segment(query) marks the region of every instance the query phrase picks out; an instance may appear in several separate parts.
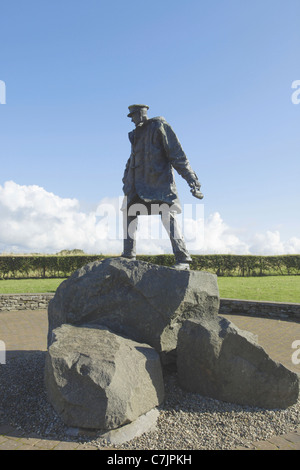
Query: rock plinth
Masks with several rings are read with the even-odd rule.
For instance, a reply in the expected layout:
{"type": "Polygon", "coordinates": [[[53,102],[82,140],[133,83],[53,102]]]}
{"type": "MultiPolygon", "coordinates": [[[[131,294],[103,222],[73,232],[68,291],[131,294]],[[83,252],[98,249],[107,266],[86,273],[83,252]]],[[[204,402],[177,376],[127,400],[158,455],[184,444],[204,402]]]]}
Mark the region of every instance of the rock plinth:
{"type": "Polygon", "coordinates": [[[180,271],[173,268],[120,258],[109,258],[85,265],[59,286],[48,308],[48,350],[45,371],[45,381],[49,399],[66,424],[73,427],[102,429],[108,432],[134,422],[162,403],[164,398],[164,389],[162,367],[171,363],[176,367],[181,386],[190,391],[228,402],[266,408],[285,408],[296,403],[299,395],[299,376],[270,358],[251,333],[240,330],[232,323],[219,316],[220,301],[216,275],[195,271],[180,271]]]}
{"type": "Polygon", "coordinates": [[[210,273],[195,271],[179,271],[175,269],[151,264],[141,261],[130,261],[124,258],[109,258],[102,261],[98,261],[91,263],[77,271],[59,286],[54,297],[50,302],[48,310],[49,325],[48,344],[51,344],[51,331],[64,323],[76,325],[86,324],[93,325],[105,325],[113,331],[137,341],[149,344],[164,356],[171,351],[176,349],[178,332],[184,320],[191,318],[210,317],[218,315],[220,301],[217,281],[217,277],[210,273]]]}
{"type": "Polygon", "coordinates": [[[190,391],[231,403],[267,408],[285,408],[296,403],[299,395],[299,379],[297,374],[289,370],[281,364],[271,359],[265,351],[257,342],[257,337],[251,333],[240,329],[226,319],[221,317],[215,319],[187,320],[178,334],[177,363],[179,380],[182,387],[190,391]]]}
{"type": "Polygon", "coordinates": [[[161,365],[158,353],[147,344],[138,343],[110,332],[106,327],[99,328],[79,327],[68,325],[63,325],[53,331],[53,341],[48,351],[45,369],[45,381],[49,399],[56,410],[66,424],[73,427],[109,430],[117,428],[133,421],[162,403],[164,396],[164,386],[161,365]]]}

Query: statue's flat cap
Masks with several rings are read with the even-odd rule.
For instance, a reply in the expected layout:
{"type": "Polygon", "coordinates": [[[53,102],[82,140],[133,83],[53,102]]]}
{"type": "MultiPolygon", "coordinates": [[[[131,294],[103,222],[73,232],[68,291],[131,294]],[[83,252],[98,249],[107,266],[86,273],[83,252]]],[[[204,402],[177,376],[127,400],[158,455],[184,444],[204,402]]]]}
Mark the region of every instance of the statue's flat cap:
{"type": "Polygon", "coordinates": [[[141,109],[146,108],[144,109],[149,109],[149,106],[142,104],[135,104],[133,105],[132,105],[128,107],[129,111],[129,115],[128,113],[127,117],[131,117],[133,113],[141,109]]]}

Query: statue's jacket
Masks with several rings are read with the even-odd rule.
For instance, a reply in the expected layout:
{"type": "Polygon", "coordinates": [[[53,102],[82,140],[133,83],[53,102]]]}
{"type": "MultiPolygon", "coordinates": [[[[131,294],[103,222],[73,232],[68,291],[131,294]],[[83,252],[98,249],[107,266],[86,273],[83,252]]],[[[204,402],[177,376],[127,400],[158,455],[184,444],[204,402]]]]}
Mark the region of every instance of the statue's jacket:
{"type": "Polygon", "coordinates": [[[180,202],[178,196],[173,173],[173,168],[189,183],[197,180],[197,176],[192,169],[188,160],[176,135],[171,127],[163,117],[155,117],[147,120],[141,125],[129,133],[129,139],[131,143],[131,155],[127,162],[123,178],[123,191],[125,196],[123,209],[129,206],[132,201],[138,196],[141,200],[147,203],[166,203],[172,207],[176,212],[181,212],[180,202]]]}

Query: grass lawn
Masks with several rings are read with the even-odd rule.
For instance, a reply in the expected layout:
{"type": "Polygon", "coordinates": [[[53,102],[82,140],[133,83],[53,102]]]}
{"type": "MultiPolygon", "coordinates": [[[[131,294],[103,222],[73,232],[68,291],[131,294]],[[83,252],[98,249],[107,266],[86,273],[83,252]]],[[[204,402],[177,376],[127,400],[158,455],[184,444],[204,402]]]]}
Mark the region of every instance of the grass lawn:
{"type": "Polygon", "coordinates": [[[265,277],[219,277],[218,280],[219,289],[221,298],[232,298],[246,300],[255,300],[294,303],[300,303],[300,276],[267,276],[265,277]]]}
{"type": "Polygon", "coordinates": [[[9,280],[0,280],[0,294],[27,293],[42,293],[55,292],[57,288],[61,283],[65,279],[19,279],[13,280],[7,279],[9,280]]]}
{"type": "MultiPolygon", "coordinates": [[[[265,277],[219,277],[218,280],[219,289],[221,298],[231,298],[247,300],[255,300],[285,302],[300,303],[300,276],[267,276],[265,277]]],[[[64,279],[23,279],[21,280],[0,280],[0,293],[36,293],[55,292],[57,288],[64,279]]]]}

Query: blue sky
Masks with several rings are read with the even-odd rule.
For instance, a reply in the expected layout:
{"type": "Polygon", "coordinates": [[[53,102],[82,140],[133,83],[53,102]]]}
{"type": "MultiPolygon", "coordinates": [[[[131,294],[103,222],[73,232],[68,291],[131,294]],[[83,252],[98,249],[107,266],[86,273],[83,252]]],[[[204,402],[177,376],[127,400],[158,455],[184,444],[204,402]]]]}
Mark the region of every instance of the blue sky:
{"type": "MultiPolygon", "coordinates": [[[[163,115],[172,126],[202,184],[204,213],[208,239],[217,234],[216,245],[207,245],[206,251],[266,253],[300,252],[299,190],[300,106],[292,102],[292,83],[300,78],[300,0],[154,0],[150,2],[86,0],[2,0],[0,8],[1,20],[0,42],[1,46],[0,79],[6,84],[6,104],[0,105],[0,149],[1,161],[0,184],[0,251],[54,251],[64,247],[89,249],[88,240],[69,236],[72,230],[93,231],[93,223],[87,228],[75,226],[81,220],[84,226],[104,198],[112,201],[122,195],[122,178],[125,164],[130,153],[128,133],[133,127],[126,110],[132,103],[145,103],[150,106],[149,117],[163,115]],[[67,214],[58,222],[61,207],[71,211],[72,226],[66,227],[67,214]],[[53,198],[58,212],[55,220],[46,210],[53,198]],[[51,244],[51,231],[55,221],[63,236],[53,235],[57,242],[51,244]],[[44,199],[49,202],[44,207],[34,207],[35,201],[44,199]],[[79,202],[68,207],[69,199],[79,202]]],[[[185,181],[177,175],[176,180],[182,204],[195,204],[185,181]]],[[[96,251],[97,239],[90,250],[96,251]]]]}

